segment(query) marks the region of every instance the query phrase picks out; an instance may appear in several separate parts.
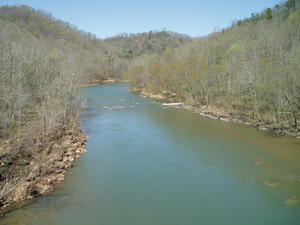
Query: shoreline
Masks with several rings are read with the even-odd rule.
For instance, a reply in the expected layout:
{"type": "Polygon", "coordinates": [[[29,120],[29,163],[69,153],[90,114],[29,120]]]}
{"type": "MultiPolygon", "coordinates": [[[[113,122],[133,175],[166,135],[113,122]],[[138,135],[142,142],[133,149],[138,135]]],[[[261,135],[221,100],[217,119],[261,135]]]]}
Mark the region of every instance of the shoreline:
{"type": "MultiPolygon", "coordinates": [[[[87,152],[86,147],[86,142],[89,137],[79,128],[79,124],[75,125],[70,125],[63,136],[56,140],[51,140],[48,145],[44,147],[44,151],[37,152],[36,155],[42,155],[43,161],[48,162],[41,166],[34,158],[28,160],[23,166],[19,166],[17,161],[21,159],[15,159],[9,151],[2,153],[1,150],[8,148],[13,145],[14,140],[9,139],[0,144],[0,218],[4,216],[8,213],[14,210],[25,206],[35,201],[41,196],[48,194],[54,191],[56,187],[64,181],[66,172],[75,165],[75,163],[80,156],[81,155],[87,152]],[[14,172],[20,173],[16,180],[14,177],[14,172]],[[6,175],[2,175],[3,169],[6,173],[6,175]]],[[[121,80],[109,78],[101,81],[97,80],[91,82],[80,86],[79,88],[84,88],[93,86],[97,86],[119,82],[129,82],[126,80],[121,80]]]]}
{"type": "MultiPolygon", "coordinates": [[[[59,139],[51,140],[48,145],[40,152],[35,153],[42,156],[42,163],[36,160],[37,157],[33,158],[23,165],[18,164],[15,160],[7,161],[5,153],[0,152],[0,182],[7,182],[5,185],[0,186],[0,218],[13,210],[23,207],[31,203],[41,196],[45,195],[54,191],[56,187],[64,181],[68,169],[73,167],[77,159],[83,154],[87,152],[86,147],[87,137],[78,124],[68,126],[59,139]],[[11,177],[7,176],[5,181],[3,181],[2,169],[11,170],[11,177]],[[3,199],[3,191],[4,193],[9,185],[14,188],[3,199]],[[15,181],[13,176],[16,171],[22,175],[15,181]]],[[[263,131],[267,131],[281,135],[299,138],[299,133],[290,133],[283,130],[273,129],[262,123],[258,125],[256,121],[238,119],[225,110],[219,109],[214,106],[195,107],[184,102],[175,102],[176,98],[176,94],[167,92],[159,93],[154,93],[143,88],[132,87],[130,90],[146,98],[150,98],[158,101],[164,105],[188,110],[205,117],[211,118],[233,123],[249,125],[263,131]]],[[[0,150],[5,148],[5,145],[8,145],[14,141],[10,140],[0,144],[0,150]]],[[[122,82],[114,80],[109,80],[104,84],[122,82]]],[[[102,85],[97,83],[88,86],[102,85]]]]}
{"type": "Polygon", "coordinates": [[[228,111],[223,108],[219,108],[215,106],[211,105],[199,107],[196,107],[186,103],[187,102],[176,102],[176,93],[170,93],[166,91],[162,93],[154,93],[144,88],[136,87],[132,87],[131,90],[137,93],[141,96],[146,98],[150,98],[156,100],[172,107],[180,108],[188,110],[198,114],[202,116],[223,121],[246,125],[256,128],[262,131],[267,131],[279,135],[284,136],[288,136],[293,137],[299,139],[300,137],[300,132],[298,131],[293,132],[289,130],[283,129],[278,128],[271,124],[267,124],[266,122],[253,120],[254,119],[244,119],[238,118],[238,115],[228,111]],[[161,102],[165,100],[167,102],[161,102]]]}
{"type": "Polygon", "coordinates": [[[107,79],[103,80],[96,80],[86,84],[80,86],[79,88],[85,88],[94,86],[98,86],[107,84],[111,84],[121,82],[129,82],[128,80],[116,79],[107,79]]]}
{"type": "MultiPolygon", "coordinates": [[[[0,151],[0,218],[11,211],[27,205],[34,201],[39,197],[54,191],[57,185],[61,183],[65,179],[65,175],[68,169],[73,167],[77,159],[83,154],[87,152],[86,147],[87,137],[77,124],[68,127],[68,128],[59,139],[51,140],[44,150],[36,152],[36,156],[30,159],[26,162],[20,165],[21,155],[16,159],[11,156],[9,151],[3,153],[0,151]],[[37,158],[42,158],[42,162],[38,162],[37,158]],[[20,175],[15,180],[16,173],[20,175]],[[6,174],[3,176],[2,171],[4,170],[6,174]]],[[[251,126],[263,131],[271,132],[278,135],[291,136],[296,138],[300,138],[299,131],[298,134],[275,128],[270,125],[268,126],[262,122],[240,119],[232,113],[214,106],[207,106],[197,107],[190,105],[185,102],[175,102],[177,95],[174,93],[170,93],[166,91],[162,93],[154,93],[144,88],[133,87],[129,89],[143,97],[159,101],[166,106],[174,107],[189,110],[202,116],[227,122],[231,122],[251,126]]],[[[86,87],[127,81],[122,81],[109,79],[104,82],[94,82],[81,87],[86,87]]],[[[15,140],[9,140],[0,144],[0,150],[8,147],[15,140]]]]}
{"type": "MultiPolygon", "coordinates": [[[[87,137],[81,129],[77,126],[68,127],[68,128],[60,138],[51,140],[45,148],[40,152],[35,152],[35,155],[25,161],[23,156],[20,153],[15,156],[9,152],[5,153],[0,152],[0,166],[1,172],[4,171],[0,176],[2,184],[0,191],[0,218],[11,211],[27,205],[34,201],[39,197],[52,192],[65,178],[67,170],[72,167],[73,167],[77,159],[83,154],[87,152],[86,147],[87,137]]],[[[12,140],[0,145],[3,150],[6,146],[8,148],[12,140]]]]}

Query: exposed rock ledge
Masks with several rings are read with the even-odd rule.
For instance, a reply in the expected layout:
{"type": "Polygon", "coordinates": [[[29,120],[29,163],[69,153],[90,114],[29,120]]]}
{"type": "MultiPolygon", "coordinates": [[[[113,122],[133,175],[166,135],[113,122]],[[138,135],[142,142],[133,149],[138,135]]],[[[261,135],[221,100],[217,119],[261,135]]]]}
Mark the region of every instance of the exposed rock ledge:
{"type": "MultiPolygon", "coordinates": [[[[27,159],[21,154],[13,156],[7,151],[0,151],[0,216],[14,209],[24,205],[40,196],[53,191],[55,186],[65,179],[66,170],[74,165],[75,160],[82,154],[86,152],[85,146],[86,144],[86,137],[80,128],[73,128],[65,132],[65,135],[56,140],[51,141],[46,149],[31,156],[27,159]]],[[[0,145],[0,149],[9,148],[10,141],[0,145]]]]}

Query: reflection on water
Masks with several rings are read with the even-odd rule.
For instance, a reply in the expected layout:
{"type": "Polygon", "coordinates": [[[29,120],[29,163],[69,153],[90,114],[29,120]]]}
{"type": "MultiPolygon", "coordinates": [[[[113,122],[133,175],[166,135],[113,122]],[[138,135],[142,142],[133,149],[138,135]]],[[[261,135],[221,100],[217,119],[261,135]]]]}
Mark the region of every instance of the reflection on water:
{"type": "Polygon", "coordinates": [[[137,225],[174,225],[191,224],[231,225],[235,224],[252,225],[300,225],[300,141],[293,138],[276,136],[246,126],[205,118],[185,110],[169,108],[148,99],[145,99],[127,91],[128,84],[114,84],[97,87],[86,88],[87,104],[82,116],[83,127],[91,138],[88,143],[89,152],[78,161],[76,167],[70,171],[66,181],[53,193],[41,198],[33,204],[15,211],[0,219],[0,224],[27,225],[137,225]]]}

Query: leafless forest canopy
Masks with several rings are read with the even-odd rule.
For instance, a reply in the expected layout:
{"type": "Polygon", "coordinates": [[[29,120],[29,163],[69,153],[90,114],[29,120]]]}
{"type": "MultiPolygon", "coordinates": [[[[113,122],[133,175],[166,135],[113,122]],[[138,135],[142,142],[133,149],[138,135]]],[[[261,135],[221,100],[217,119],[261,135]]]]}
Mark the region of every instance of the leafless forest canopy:
{"type": "Polygon", "coordinates": [[[127,77],[137,85],[145,86],[154,91],[160,92],[166,90],[176,93],[180,99],[191,104],[199,107],[207,105],[212,105],[218,108],[224,108],[242,118],[246,117],[267,124],[272,124],[275,128],[290,129],[296,132],[299,131],[300,103],[300,9],[296,9],[295,1],[291,0],[281,5],[277,5],[273,8],[268,8],[260,13],[253,13],[250,18],[234,22],[229,28],[213,33],[206,37],[195,39],[174,49],[167,49],[163,53],[139,56],[132,61],[126,73],[127,77]]]}
{"type": "MultiPolygon", "coordinates": [[[[227,28],[204,37],[194,38],[167,31],[153,31],[137,34],[123,34],[102,40],[89,33],[79,30],[74,26],[54,18],[49,14],[26,6],[0,7],[0,141],[13,138],[19,143],[32,142],[46,143],[51,135],[56,134],[70,124],[77,121],[81,106],[79,86],[93,82],[100,82],[106,78],[128,79],[135,85],[157,92],[169,91],[175,93],[178,99],[198,107],[209,105],[226,109],[240,117],[247,117],[285,129],[299,131],[300,103],[300,11],[293,0],[264,10],[260,13],[253,13],[250,18],[235,22],[227,28]]],[[[24,146],[19,144],[18,148],[24,146]]]]}

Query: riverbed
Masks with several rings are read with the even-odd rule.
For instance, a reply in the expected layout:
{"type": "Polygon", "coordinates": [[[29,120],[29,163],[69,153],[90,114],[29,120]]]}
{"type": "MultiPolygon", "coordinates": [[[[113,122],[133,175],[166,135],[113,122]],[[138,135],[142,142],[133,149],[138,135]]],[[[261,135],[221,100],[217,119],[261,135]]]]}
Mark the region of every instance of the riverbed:
{"type": "Polygon", "coordinates": [[[85,88],[82,94],[87,102],[82,114],[82,127],[90,138],[87,145],[88,153],[80,158],[73,169],[68,172],[66,180],[52,193],[42,197],[32,204],[12,212],[0,219],[0,225],[155,225],[284,225],[300,225],[300,140],[295,138],[280,136],[243,125],[226,122],[203,117],[186,110],[165,106],[150,99],[143,98],[128,90],[129,86],[126,82],[85,88]]]}

